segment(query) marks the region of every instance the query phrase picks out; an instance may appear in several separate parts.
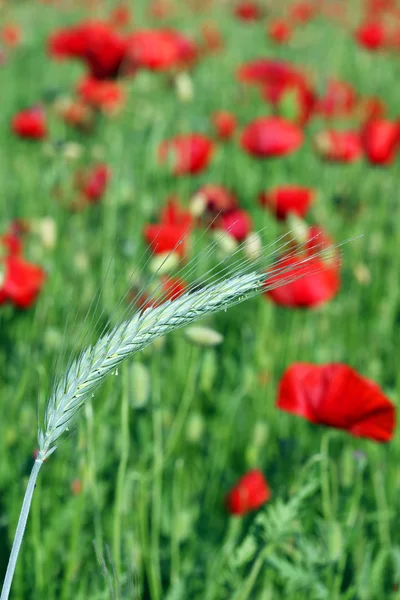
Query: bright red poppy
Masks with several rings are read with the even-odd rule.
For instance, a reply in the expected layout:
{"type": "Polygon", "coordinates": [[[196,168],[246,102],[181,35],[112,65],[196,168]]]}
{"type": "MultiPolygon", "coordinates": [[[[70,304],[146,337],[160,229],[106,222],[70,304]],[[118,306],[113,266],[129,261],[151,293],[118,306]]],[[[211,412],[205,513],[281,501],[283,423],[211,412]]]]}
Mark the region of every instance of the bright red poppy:
{"type": "Polygon", "coordinates": [[[316,134],[313,139],[314,146],[318,154],[324,159],[329,161],[338,162],[351,163],[361,158],[363,154],[363,146],[361,137],[359,133],[355,131],[346,131],[324,130],[316,134]]]}
{"type": "Polygon", "coordinates": [[[215,224],[216,228],[224,231],[227,233],[237,241],[242,242],[249,234],[252,228],[252,223],[250,215],[245,210],[239,209],[234,209],[232,210],[223,212],[218,218],[215,224]]]}
{"type": "Polygon", "coordinates": [[[378,50],[385,46],[386,40],[387,35],[383,24],[375,21],[373,22],[368,22],[361,25],[355,32],[355,38],[358,44],[368,50],[373,51],[378,50]]]}
{"type": "Polygon", "coordinates": [[[231,112],[225,111],[218,111],[212,114],[211,119],[215,129],[217,137],[222,140],[227,140],[231,139],[236,130],[237,124],[237,120],[235,116],[231,112]]]}
{"type": "Polygon", "coordinates": [[[196,133],[190,134],[183,134],[164,141],[160,144],[158,156],[161,164],[172,161],[172,170],[174,175],[196,174],[206,169],[210,162],[214,152],[214,145],[213,141],[203,134],[196,133]]]}
{"type": "Polygon", "coordinates": [[[46,279],[46,275],[42,268],[27,261],[21,256],[17,254],[11,254],[3,258],[0,264],[0,270],[5,269],[0,284],[0,304],[10,302],[19,308],[28,308],[34,303],[46,279]]]}
{"type": "Polygon", "coordinates": [[[88,104],[102,111],[107,114],[112,114],[117,112],[123,107],[126,97],[124,90],[117,82],[110,80],[100,80],[87,75],[79,83],[77,87],[77,91],[81,98],[88,104]]]}
{"type": "Polygon", "coordinates": [[[278,260],[276,266],[271,268],[265,285],[269,288],[265,293],[278,305],[292,308],[314,308],[331,300],[338,292],[340,288],[340,276],[339,272],[340,262],[337,253],[328,258],[318,254],[333,244],[329,238],[319,227],[309,227],[308,242],[303,252],[299,253],[296,249],[289,252],[278,260]]]}
{"type": "Polygon", "coordinates": [[[234,15],[240,20],[248,22],[260,20],[262,16],[262,11],[260,6],[257,2],[250,0],[243,0],[237,4],[234,10],[234,15]]]}
{"type": "Polygon", "coordinates": [[[396,408],[383,393],[376,383],[360,375],[353,369],[345,364],[335,363],[323,365],[317,365],[305,363],[297,363],[290,366],[284,374],[280,382],[276,404],[278,408],[302,417],[315,424],[320,424],[344,430],[357,437],[364,437],[379,442],[388,442],[392,437],[394,432],[396,419],[396,408]]]}
{"type": "Polygon", "coordinates": [[[254,469],[249,471],[243,476],[239,480],[226,496],[226,506],[229,513],[236,515],[244,515],[251,511],[259,508],[271,498],[271,493],[267,482],[262,472],[258,469],[254,469]]]}
{"type": "Polygon", "coordinates": [[[343,117],[351,115],[357,104],[357,94],[353,87],[349,83],[334,79],[329,79],[326,88],[324,95],[317,100],[315,108],[318,113],[326,118],[343,117]]]}
{"type": "Polygon", "coordinates": [[[154,255],[175,252],[181,259],[186,255],[188,237],[190,233],[192,225],[192,218],[191,214],[180,207],[178,201],[174,198],[170,198],[166,207],[162,213],[160,223],[147,225],[144,230],[144,237],[154,255]]]}
{"type": "Polygon", "coordinates": [[[399,145],[400,137],[400,128],[398,122],[391,121],[386,119],[377,119],[375,120],[370,120],[366,125],[363,131],[362,136],[365,153],[369,161],[374,164],[385,165],[392,163],[395,157],[399,145]]]}
{"type": "Polygon", "coordinates": [[[198,52],[195,43],[183,35],[181,32],[173,30],[162,30],[151,29],[147,30],[138,30],[127,38],[127,46],[126,61],[128,69],[145,69],[153,71],[167,71],[173,69],[177,69],[189,66],[197,59],[198,52]]]}
{"type": "Polygon", "coordinates": [[[250,155],[263,158],[282,156],[292,153],[298,149],[302,144],[303,140],[303,133],[296,125],[280,117],[261,117],[251,122],[244,130],[241,137],[241,147],[250,155]]]}
{"type": "Polygon", "coordinates": [[[24,109],[18,113],[12,118],[11,125],[12,131],[17,135],[22,138],[36,140],[44,139],[47,135],[47,131],[46,116],[43,110],[40,106],[24,109]]]}
{"type": "Polygon", "coordinates": [[[270,22],[267,29],[269,38],[278,44],[283,44],[288,42],[291,40],[293,32],[292,27],[290,23],[283,19],[277,19],[270,22]]]}
{"type": "Polygon", "coordinates": [[[86,63],[92,76],[97,79],[107,79],[116,77],[120,72],[121,66],[125,58],[127,47],[126,40],[115,31],[109,23],[98,21],[87,21],[74,26],[58,30],[49,39],[48,48],[51,56],[58,59],[69,58],[79,59],[86,63]]]}
{"type": "Polygon", "coordinates": [[[261,205],[266,207],[280,220],[285,220],[290,214],[294,214],[302,218],[306,215],[315,197],[315,190],[308,187],[296,185],[282,185],[264,192],[260,194],[259,199],[261,205]]]}

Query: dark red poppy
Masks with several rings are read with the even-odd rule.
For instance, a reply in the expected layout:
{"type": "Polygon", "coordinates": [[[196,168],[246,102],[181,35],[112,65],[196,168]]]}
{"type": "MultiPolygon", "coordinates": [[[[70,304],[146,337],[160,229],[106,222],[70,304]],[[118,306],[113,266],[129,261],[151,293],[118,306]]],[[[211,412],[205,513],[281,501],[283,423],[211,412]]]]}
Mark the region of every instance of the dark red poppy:
{"type": "Polygon", "coordinates": [[[259,199],[261,205],[267,207],[280,220],[285,220],[290,214],[294,214],[302,218],[305,216],[314,200],[315,192],[312,188],[295,185],[283,185],[261,193],[259,199]]]}
{"type": "Polygon", "coordinates": [[[231,112],[225,111],[218,111],[213,114],[211,118],[217,135],[221,140],[227,140],[231,138],[235,132],[237,124],[236,117],[231,112]]]}
{"type": "Polygon", "coordinates": [[[271,493],[267,482],[263,474],[260,470],[254,469],[247,472],[235,485],[227,495],[225,501],[228,512],[235,515],[243,515],[251,511],[259,508],[271,498],[271,493]]]}
{"type": "Polygon", "coordinates": [[[194,212],[202,214],[206,212],[213,216],[236,209],[238,206],[238,201],[235,195],[229,190],[223,186],[214,184],[205,184],[198,189],[192,198],[191,202],[194,212]]]}
{"type": "Polygon", "coordinates": [[[271,40],[278,44],[283,44],[288,42],[291,40],[293,32],[291,24],[287,21],[283,19],[277,19],[270,22],[267,29],[268,35],[271,40]]]}
{"type": "Polygon", "coordinates": [[[287,155],[297,150],[301,145],[303,141],[303,133],[296,125],[280,117],[261,117],[251,122],[244,130],[241,137],[241,147],[250,155],[263,158],[287,155]]]}
{"type": "Polygon", "coordinates": [[[365,437],[378,442],[388,442],[393,436],[396,418],[396,408],[383,393],[376,383],[360,375],[353,369],[345,364],[335,363],[323,365],[317,365],[305,363],[296,363],[289,367],[281,379],[276,404],[278,408],[302,417],[316,424],[321,424],[344,430],[357,437],[365,437]]]}
{"type": "Polygon", "coordinates": [[[265,292],[276,304],[287,307],[296,308],[313,308],[329,301],[337,294],[340,288],[339,258],[336,254],[328,258],[317,254],[332,244],[329,237],[319,227],[310,227],[308,234],[308,243],[303,253],[297,253],[293,250],[280,258],[276,266],[271,268],[266,281],[266,286],[274,288],[265,292]]]}
{"type": "Polygon", "coordinates": [[[128,37],[126,58],[127,68],[140,69],[145,69],[155,71],[165,71],[189,66],[197,59],[197,46],[180,32],[173,30],[139,30],[128,37]]]}
{"type": "Polygon", "coordinates": [[[314,146],[319,155],[326,160],[337,162],[341,162],[350,163],[360,159],[363,154],[363,147],[361,137],[359,133],[354,131],[346,131],[324,130],[316,134],[313,139],[314,146]]]}
{"type": "Polygon", "coordinates": [[[237,4],[234,10],[234,13],[237,18],[243,21],[249,22],[259,20],[262,16],[262,12],[261,8],[257,2],[250,0],[243,0],[237,4]]]}
{"type": "Polygon", "coordinates": [[[100,163],[83,172],[78,172],[76,178],[76,184],[85,201],[91,204],[97,203],[103,196],[111,177],[111,170],[106,164],[100,163]]]}
{"type": "Polygon", "coordinates": [[[84,61],[88,66],[93,77],[99,79],[107,79],[116,77],[119,73],[122,63],[125,58],[127,47],[126,41],[107,23],[99,21],[87,21],[74,26],[56,31],[49,39],[48,48],[52,57],[60,59],[65,58],[75,58],[84,61]]]}
{"type": "Polygon", "coordinates": [[[88,104],[108,114],[116,113],[121,109],[125,101],[126,97],[125,93],[121,85],[114,81],[110,80],[100,80],[87,75],[79,83],[77,87],[77,91],[81,98],[88,104]]]}
{"type": "Polygon", "coordinates": [[[386,32],[383,24],[375,21],[373,22],[368,22],[363,24],[356,30],[354,35],[356,40],[358,44],[368,50],[372,51],[380,49],[385,46],[386,40],[386,32]]]}
{"type": "Polygon", "coordinates": [[[324,95],[317,100],[315,110],[321,115],[327,118],[342,117],[349,116],[355,108],[357,103],[357,94],[353,87],[348,83],[334,79],[330,79],[327,84],[324,95]]]}
{"type": "Polygon", "coordinates": [[[37,106],[23,110],[18,113],[12,118],[11,127],[13,132],[20,137],[27,139],[33,139],[37,140],[45,138],[47,134],[46,115],[41,107],[37,106]]]}
{"type": "Polygon", "coordinates": [[[191,134],[183,134],[164,141],[160,144],[158,157],[161,164],[168,162],[172,157],[172,170],[174,175],[196,174],[206,169],[209,164],[214,152],[214,143],[207,136],[197,133],[191,134]]]}
{"type": "Polygon", "coordinates": [[[399,145],[400,137],[400,128],[398,123],[384,119],[376,119],[368,122],[364,128],[362,135],[365,153],[369,161],[374,164],[385,165],[392,163],[395,157],[399,145]]]}
{"type": "Polygon", "coordinates": [[[0,304],[10,302],[19,308],[27,308],[33,304],[37,297],[43,285],[46,278],[46,273],[40,267],[26,261],[23,257],[16,254],[11,254],[3,258],[0,264],[0,268],[4,268],[4,273],[0,285],[0,304]]]}
{"type": "Polygon", "coordinates": [[[235,209],[221,213],[215,224],[215,227],[224,231],[227,233],[237,241],[242,242],[249,234],[252,228],[252,223],[250,215],[245,210],[239,209],[235,209]]]}
{"type": "Polygon", "coordinates": [[[154,254],[161,254],[173,252],[183,259],[187,249],[187,243],[192,224],[192,218],[191,214],[181,208],[175,198],[168,200],[166,207],[162,213],[160,223],[147,225],[144,230],[144,236],[146,241],[149,245],[151,250],[154,254]]]}

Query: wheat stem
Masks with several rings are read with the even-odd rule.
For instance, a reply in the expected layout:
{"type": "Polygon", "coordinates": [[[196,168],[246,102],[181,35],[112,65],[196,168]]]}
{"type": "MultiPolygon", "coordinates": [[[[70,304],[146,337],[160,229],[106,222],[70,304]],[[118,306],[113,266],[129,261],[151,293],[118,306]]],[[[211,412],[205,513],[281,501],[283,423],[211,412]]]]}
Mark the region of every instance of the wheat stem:
{"type": "Polygon", "coordinates": [[[43,460],[37,459],[34,463],[29,479],[26,490],[20,514],[18,522],[15,536],[10,556],[1,594],[0,600],[8,600],[9,595],[14,574],[18,556],[22,542],[29,512],[38,474],[43,463],[43,460]]]}

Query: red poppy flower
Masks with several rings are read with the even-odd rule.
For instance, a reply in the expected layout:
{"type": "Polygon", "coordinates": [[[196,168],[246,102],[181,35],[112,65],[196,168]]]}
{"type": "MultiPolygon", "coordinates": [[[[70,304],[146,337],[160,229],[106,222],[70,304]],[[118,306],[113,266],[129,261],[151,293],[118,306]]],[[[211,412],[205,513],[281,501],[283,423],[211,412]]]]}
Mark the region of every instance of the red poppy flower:
{"type": "Polygon", "coordinates": [[[271,211],[280,220],[285,220],[289,214],[294,214],[302,218],[306,215],[315,197],[315,192],[313,189],[296,185],[288,185],[284,186],[280,186],[264,192],[260,194],[259,200],[262,206],[268,207],[271,211]]]}
{"type": "Polygon", "coordinates": [[[298,254],[291,252],[279,259],[277,266],[272,268],[266,281],[266,285],[274,287],[265,292],[276,304],[287,307],[296,308],[313,308],[329,301],[338,293],[340,287],[339,260],[336,255],[328,261],[317,254],[331,245],[331,240],[319,227],[309,227],[308,243],[304,253],[298,254]],[[287,283],[292,277],[293,281],[287,283]]]}
{"type": "Polygon", "coordinates": [[[252,228],[252,224],[250,216],[245,210],[238,209],[234,209],[222,213],[217,220],[215,225],[217,229],[221,229],[227,233],[237,241],[242,242],[249,234],[252,228]]]}
{"type": "Polygon", "coordinates": [[[201,27],[201,32],[202,42],[201,44],[202,52],[206,54],[220,51],[224,46],[224,42],[220,31],[218,25],[212,21],[208,21],[203,23],[201,27]]]}
{"type": "Polygon", "coordinates": [[[289,14],[291,19],[294,23],[301,24],[305,24],[315,17],[317,11],[317,7],[315,3],[304,1],[299,1],[291,5],[289,9],[289,14]]]}
{"type": "Polygon", "coordinates": [[[74,58],[82,60],[88,65],[91,75],[97,79],[107,79],[116,77],[124,60],[127,48],[126,41],[107,23],[99,21],[87,21],[74,26],[59,30],[50,37],[48,45],[49,51],[52,57],[60,59],[65,58],[74,58]]]}
{"type": "Polygon", "coordinates": [[[104,112],[109,114],[117,112],[121,109],[126,99],[125,92],[117,82],[108,80],[100,80],[87,75],[79,83],[77,87],[77,92],[86,103],[104,112]]]}
{"type": "Polygon", "coordinates": [[[312,116],[316,99],[313,90],[305,83],[299,80],[298,82],[285,86],[279,93],[276,87],[274,91],[270,86],[265,86],[263,97],[277,107],[280,116],[284,117],[300,126],[304,126],[312,116]],[[271,99],[275,95],[276,101],[271,99]]]}
{"type": "Polygon", "coordinates": [[[249,0],[243,0],[235,7],[234,12],[235,16],[240,20],[249,22],[259,20],[262,16],[262,12],[260,6],[256,2],[249,0]]]}
{"type": "Polygon", "coordinates": [[[275,42],[279,44],[283,44],[289,42],[292,37],[292,27],[288,22],[283,19],[277,19],[270,22],[268,26],[268,34],[271,39],[275,42]]]}
{"type": "Polygon", "coordinates": [[[172,167],[174,175],[194,174],[198,173],[206,169],[214,153],[214,145],[212,141],[204,135],[197,133],[180,135],[162,142],[159,148],[159,159],[160,163],[165,163],[172,155],[172,167]]]}
{"type": "Polygon", "coordinates": [[[327,84],[325,94],[317,100],[316,107],[316,111],[323,116],[327,118],[342,117],[350,115],[356,106],[357,100],[357,94],[354,89],[349,83],[342,81],[330,79],[327,84]]]}
{"type": "Polygon", "coordinates": [[[20,308],[27,308],[33,304],[41,289],[46,278],[46,274],[40,267],[30,263],[21,256],[15,254],[11,254],[2,260],[3,265],[0,265],[4,267],[4,273],[0,285],[0,304],[8,301],[20,308]]]}
{"type": "Polygon", "coordinates": [[[15,24],[9,23],[4,25],[0,31],[0,38],[4,45],[10,48],[14,48],[20,45],[22,36],[20,27],[15,24]]]}
{"type": "Polygon", "coordinates": [[[303,363],[297,363],[288,368],[280,382],[277,401],[278,408],[302,417],[316,424],[321,424],[344,430],[357,437],[364,437],[380,442],[387,442],[392,438],[395,426],[396,416],[395,407],[383,393],[376,383],[360,375],[353,369],[345,364],[335,363],[323,365],[318,365],[303,363]]]}
{"type": "Polygon", "coordinates": [[[14,133],[23,138],[28,139],[43,139],[47,134],[46,117],[42,107],[33,107],[28,109],[21,111],[14,116],[11,123],[11,127],[14,133]]]}
{"type": "Polygon", "coordinates": [[[393,162],[399,144],[400,132],[399,123],[383,119],[377,119],[368,121],[365,127],[362,135],[365,153],[369,161],[374,164],[385,165],[393,162]]]}
{"type": "Polygon", "coordinates": [[[198,189],[192,198],[191,202],[194,212],[202,214],[205,211],[209,213],[213,216],[236,209],[238,206],[238,200],[234,194],[223,186],[214,184],[205,184],[198,189]]]}
{"type": "Polygon", "coordinates": [[[283,156],[291,153],[297,150],[301,145],[303,141],[303,133],[296,125],[280,117],[261,117],[253,121],[244,129],[241,139],[241,145],[244,150],[251,155],[262,158],[266,157],[283,156]]]}
{"type": "Polygon", "coordinates": [[[173,30],[139,30],[132,34],[127,41],[127,48],[126,60],[129,66],[134,69],[145,69],[155,71],[165,71],[175,68],[180,68],[185,67],[193,63],[197,57],[197,48],[195,44],[181,33],[173,30]]]}
{"type": "Polygon", "coordinates": [[[222,140],[226,140],[230,139],[233,135],[236,129],[237,123],[236,117],[231,113],[227,111],[216,111],[212,116],[212,121],[216,131],[217,136],[222,140]]]}
{"type": "Polygon", "coordinates": [[[319,155],[326,160],[333,161],[351,163],[361,158],[363,154],[363,147],[361,137],[359,133],[354,131],[343,131],[325,130],[316,134],[313,140],[314,146],[319,155]]]}
{"type": "Polygon", "coordinates": [[[381,48],[385,45],[386,41],[386,33],[383,24],[376,22],[368,22],[361,25],[355,32],[355,38],[359,45],[367,49],[372,51],[377,50],[381,48]]]}
{"type": "Polygon", "coordinates": [[[259,508],[270,499],[271,493],[267,482],[263,474],[260,470],[254,469],[246,473],[235,485],[227,495],[226,500],[226,506],[228,511],[232,514],[239,515],[243,515],[251,511],[259,508]]]}
{"type": "Polygon", "coordinates": [[[186,254],[188,236],[190,232],[192,223],[192,218],[191,214],[181,209],[178,203],[175,199],[170,199],[161,215],[161,222],[157,224],[150,224],[145,227],[144,232],[144,236],[153,254],[162,254],[172,252],[176,252],[181,259],[186,254]]]}
{"type": "Polygon", "coordinates": [[[111,169],[106,165],[101,163],[101,164],[96,165],[84,172],[78,172],[76,176],[76,183],[83,197],[88,203],[93,204],[97,203],[101,199],[105,192],[108,183],[111,177],[111,169]]]}

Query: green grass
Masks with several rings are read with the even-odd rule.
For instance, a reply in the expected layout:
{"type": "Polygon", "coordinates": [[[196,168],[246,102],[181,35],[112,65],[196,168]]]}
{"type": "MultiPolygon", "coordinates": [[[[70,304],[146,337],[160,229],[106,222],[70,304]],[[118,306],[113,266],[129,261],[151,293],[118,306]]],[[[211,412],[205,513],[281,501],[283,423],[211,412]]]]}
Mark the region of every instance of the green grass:
{"type": "MultiPolygon", "coordinates": [[[[244,155],[235,143],[220,147],[211,167],[199,177],[175,179],[160,171],[154,158],[159,140],[182,131],[209,131],[209,114],[219,108],[233,109],[242,124],[268,110],[255,94],[240,95],[233,74],[240,61],[261,56],[279,56],[315,70],[319,82],[331,74],[353,83],[362,94],[379,92],[395,118],[400,99],[397,57],[370,55],[357,49],[345,33],[319,20],[298,33],[292,46],[275,49],[266,41],[263,23],[245,27],[220,8],[220,25],[226,40],[226,53],[203,61],[193,72],[194,102],[182,105],[163,77],[142,74],[127,83],[130,97],[125,110],[115,119],[102,120],[91,137],[76,133],[51,116],[52,141],[77,141],[85,148],[81,161],[70,164],[60,149],[19,140],[9,133],[9,119],[19,108],[36,102],[53,88],[67,94],[83,70],[78,64],[52,62],[43,53],[48,33],[85,15],[83,9],[68,13],[22,1],[3,9],[4,20],[16,20],[24,29],[24,43],[0,70],[0,167],[2,231],[10,218],[54,217],[58,227],[58,243],[53,251],[45,250],[32,234],[25,255],[45,267],[49,278],[36,305],[26,313],[0,306],[0,573],[4,572],[36,443],[38,403],[41,414],[54,377],[55,359],[61,353],[60,373],[70,353],[78,351],[83,327],[93,339],[108,319],[116,319],[115,306],[127,291],[128,277],[144,250],[142,229],[171,193],[179,193],[184,204],[202,182],[224,183],[238,192],[243,207],[251,211],[256,229],[267,228],[262,237],[269,244],[282,230],[256,203],[258,191],[287,181],[316,187],[320,193],[309,220],[325,226],[336,240],[363,235],[344,247],[341,293],[330,303],[315,311],[286,311],[259,297],[207,321],[225,336],[223,344],[215,349],[194,348],[179,331],[130,361],[95,393],[70,435],[42,469],[13,586],[12,599],[112,599],[107,580],[119,588],[114,597],[175,600],[186,599],[335,599],[363,600],[400,598],[396,585],[400,582],[399,439],[384,447],[311,425],[274,408],[277,384],[284,370],[294,361],[346,362],[377,382],[393,401],[398,403],[400,382],[397,337],[399,318],[400,222],[399,161],[387,168],[373,168],[365,161],[350,166],[324,165],[312,151],[309,135],[322,124],[314,122],[308,127],[308,140],[298,153],[278,161],[258,162],[244,155]],[[59,182],[68,195],[70,175],[93,156],[102,156],[113,170],[113,180],[101,204],[73,215],[54,199],[53,188],[59,182]],[[241,519],[228,517],[223,505],[224,495],[239,476],[254,465],[264,470],[272,491],[272,501],[258,513],[241,519]],[[94,295],[100,288],[97,332],[83,321],[94,295]],[[362,262],[372,274],[370,284],[360,285],[353,272],[362,262]],[[137,363],[143,367],[150,384],[138,379],[137,363]],[[76,479],[83,485],[79,495],[71,490],[76,479]]],[[[197,30],[200,21],[187,10],[170,22],[191,34],[197,30]]],[[[205,269],[199,249],[199,273],[205,269]]],[[[138,9],[137,24],[146,22],[138,9]]]]}

